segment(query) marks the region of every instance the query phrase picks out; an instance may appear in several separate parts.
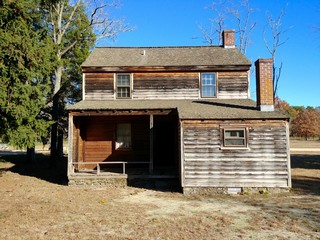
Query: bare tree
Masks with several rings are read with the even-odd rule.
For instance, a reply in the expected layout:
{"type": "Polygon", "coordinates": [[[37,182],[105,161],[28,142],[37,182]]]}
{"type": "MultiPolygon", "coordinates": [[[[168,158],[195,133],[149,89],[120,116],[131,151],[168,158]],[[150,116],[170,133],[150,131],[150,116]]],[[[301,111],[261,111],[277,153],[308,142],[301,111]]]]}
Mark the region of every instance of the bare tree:
{"type": "Polygon", "coordinates": [[[273,60],[273,75],[274,93],[274,97],[278,95],[277,94],[278,86],[281,74],[283,63],[281,62],[279,67],[276,66],[276,54],[278,50],[279,47],[284,44],[288,40],[282,40],[283,34],[289,29],[283,29],[282,26],[282,19],[284,16],[286,12],[286,8],[283,8],[280,13],[279,16],[275,19],[269,14],[267,14],[267,24],[264,28],[263,34],[263,38],[265,45],[273,60]],[[267,34],[271,35],[271,40],[269,43],[268,39],[267,34]]]}
{"type": "Polygon", "coordinates": [[[226,8],[227,1],[222,1],[222,0],[218,2],[213,2],[210,7],[207,8],[213,13],[213,18],[209,18],[210,25],[209,29],[206,28],[201,25],[198,26],[202,33],[204,40],[204,42],[210,45],[215,45],[213,44],[221,45],[222,43],[222,33],[224,29],[225,25],[225,20],[226,20],[228,16],[227,7],[226,8]]]}
{"type": "Polygon", "coordinates": [[[64,62],[68,60],[68,54],[71,50],[85,41],[95,41],[96,39],[109,38],[114,39],[119,33],[128,31],[131,29],[125,24],[123,19],[118,20],[114,19],[110,16],[110,9],[119,6],[119,2],[114,2],[95,0],[92,1],[88,0],[44,0],[44,2],[48,12],[48,25],[52,32],[52,38],[56,48],[56,54],[59,64],[56,68],[53,75],[53,83],[54,87],[53,91],[52,118],[55,122],[52,127],[51,132],[51,155],[54,160],[58,158],[62,151],[62,143],[58,144],[58,140],[62,141],[61,132],[58,137],[59,113],[59,102],[61,99],[63,90],[62,87],[63,74],[65,67],[64,62]],[[72,31],[76,28],[78,30],[76,33],[72,31]]]}
{"type": "Polygon", "coordinates": [[[244,7],[243,16],[237,7],[233,7],[228,10],[230,13],[235,19],[237,23],[237,29],[236,33],[240,34],[239,35],[239,46],[238,46],[241,52],[245,54],[250,41],[250,35],[253,30],[256,26],[256,22],[251,23],[250,21],[251,15],[254,11],[254,9],[250,7],[249,2],[249,0],[244,0],[240,5],[243,9],[244,7]]]}
{"type": "MultiPolygon", "coordinates": [[[[109,9],[119,6],[119,2],[103,3],[104,1],[93,0],[93,1],[75,0],[73,1],[54,1],[49,4],[49,26],[51,24],[53,40],[57,47],[57,56],[58,60],[62,59],[66,53],[81,41],[105,38],[115,38],[119,33],[129,31],[130,29],[126,24],[125,26],[123,19],[117,20],[110,18],[110,14],[109,9]],[[88,12],[89,20],[85,26],[84,25],[78,38],[75,38],[67,44],[61,44],[66,36],[69,28],[71,27],[72,23],[79,19],[78,11],[81,6],[85,6],[88,12]],[[83,36],[92,28],[95,34],[96,35],[87,36],[83,36]],[[66,19],[65,16],[69,16],[66,19]]],[[[63,67],[62,64],[56,68],[55,74],[54,95],[58,92],[61,86],[61,79],[63,67]]]]}
{"type": "Polygon", "coordinates": [[[251,15],[254,11],[249,4],[249,0],[241,0],[239,4],[235,4],[230,0],[224,0],[226,1],[214,2],[209,8],[213,14],[213,18],[209,18],[210,24],[209,30],[200,25],[199,27],[201,31],[204,38],[204,41],[210,45],[213,45],[215,41],[217,45],[222,45],[222,33],[226,26],[226,22],[227,20],[236,22],[236,27],[235,31],[238,36],[238,46],[241,52],[245,54],[250,40],[250,35],[256,26],[256,22],[251,22],[251,15]]]}

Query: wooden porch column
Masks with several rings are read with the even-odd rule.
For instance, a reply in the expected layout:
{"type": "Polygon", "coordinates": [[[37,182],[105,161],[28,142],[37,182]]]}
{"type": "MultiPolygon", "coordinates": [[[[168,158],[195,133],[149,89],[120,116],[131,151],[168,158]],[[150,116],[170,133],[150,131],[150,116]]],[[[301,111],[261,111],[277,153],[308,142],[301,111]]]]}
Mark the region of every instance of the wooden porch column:
{"type": "Polygon", "coordinates": [[[150,135],[149,143],[150,145],[150,154],[149,159],[150,157],[149,169],[149,173],[152,174],[153,172],[153,162],[154,158],[153,153],[154,146],[153,145],[154,131],[153,127],[154,123],[153,115],[150,115],[149,131],[150,135]]]}
{"type": "Polygon", "coordinates": [[[70,113],[69,112],[68,127],[68,165],[67,176],[68,176],[74,173],[74,168],[72,164],[73,160],[73,153],[74,155],[73,148],[73,141],[75,141],[75,139],[73,139],[74,125],[74,119],[72,114],[70,113]]]}

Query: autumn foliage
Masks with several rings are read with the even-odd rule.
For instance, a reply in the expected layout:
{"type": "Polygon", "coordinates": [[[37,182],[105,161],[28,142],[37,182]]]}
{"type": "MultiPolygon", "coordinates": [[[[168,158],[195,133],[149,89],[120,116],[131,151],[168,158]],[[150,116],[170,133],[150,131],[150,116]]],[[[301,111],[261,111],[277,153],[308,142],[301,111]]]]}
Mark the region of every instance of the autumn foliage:
{"type": "Polygon", "coordinates": [[[291,122],[291,134],[297,136],[304,137],[306,140],[311,137],[315,137],[320,136],[320,112],[319,112],[314,109],[305,109],[300,112],[299,113],[297,117],[291,122]]]}
{"type": "Polygon", "coordinates": [[[310,138],[320,137],[320,107],[315,108],[311,107],[304,108],[303,106],[290,106],[287,102],[280,99],[281,98],[275,98],[275,105],[276,109],[277,109],[285,114],[289,115],[291,120],[290,123],[290,130],[291,136],[304,137],[307,141],[309,137],[310,138]]]}

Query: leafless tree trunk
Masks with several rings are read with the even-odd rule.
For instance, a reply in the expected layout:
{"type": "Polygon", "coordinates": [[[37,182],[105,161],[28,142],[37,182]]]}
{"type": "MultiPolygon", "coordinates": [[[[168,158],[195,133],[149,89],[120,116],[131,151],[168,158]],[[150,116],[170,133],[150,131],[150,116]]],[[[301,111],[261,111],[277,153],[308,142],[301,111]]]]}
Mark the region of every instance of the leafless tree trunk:
{"type": "Polygon", "coordinates": [[[225,24],[225,20],[226,20],[228,16],[226,4],[227,4],[227,2],[222,0],[218,2],[217,1],[213,2],[210,7],[207,8],[213,13],[213,18],[209,18],[210,25],[209,29],[207,29],[201,25],[198,26],[202,33],[205,43],[209,44],[210,45],[216,45],[214,44],[221,45],[222,43],[222,33],[224,29],[225,24]]]}
{"type": "Polygon", "coordinates": [[[253,30],[256,26],[256,22],[250,23],[251,14],[255,11],[250,7],[249,2],[249,0],[244,0],[241,5],[243,9],[244,7],[243,16],[239,10],[239,7],[234,7],[229,9],[228,12],[236,19],[237,25],[236,33],[240,34],[239,35],[239,46],[238,46],[240,50],[243,54],[246,54],[247,48],[250,42],[250,35],[253,30]]]}
{"type": "Polygon", "coordinates": [[[269,14],[267,14],[267,25],[264,27],[263,36],[264,43],[273,60],[273,77],[274,93],[274,97],[277,96],[277,91],[283,65],[282,61],[279,67],[276,66],[276,54],[278,50],[279,47],[284,44],[288,40],[282,40],[283,34],[288,30],[286,29],[282,29],[282,19],[284,16],[287,8],[283,8],[280,13],[278,17],[275,19],[269,14]],[[271,41],[268,41],[267,33],[270,32],[271,37],[271,41]]]}
{"type": "Polygon", "coordinates": [[[76,20],[78,8],[84,3],[89,14],[89,24],[82,30],[83,34],[93,28],[96,35],[95,39],[108,38],[115,38],[119,33],[128,31],[131,29],[124,23],[123,19],[117,20],[109,18],[109,9],[118,6],[118,2],[108,3],[96,0],[90,1],[79,0],[69,1],[70,2],[60,1],[52,2],[49,6],[48,10],[50,19],[49,24],[52,30],[52,37],[57,49],[57,59],[60,64],[56,69],[54,73],[54,82],[52,118],[55,122],[52,127],[51,132],[51,156],[54,161],[57,159],[62,150],[57,146],[62,146],[62,144],[58,143],[58,139],[63,139],[63,137],[58,137],[59,107],[60,98],[63,67],[63,60],[65,55],[74,47],[82,41],[91,40],[89,39],[85,39],[81,37],[70,42],[67,45],[61,44],[64,38],[66,38],[66,34],[72,23],[76,20]],[[73,7],[70,13],[68,4],[73,7]],[[69,16],[66,21],[64,16],[69,16]]]}
{"type": "Polygon", "coordinates": [[[238,35],[238,47],[242,53],[246,54],[247,48],[250,42],[250,35],[256,26],[256,22],[251,23],[251,15],[254,11],[249,4],[249,0],[241,0],[240,4],[236,5],[230,0],[226,0],[224,1],[214,2],[209,9],[213,12],[213,18],[209,19],[211,24],[208,30],[200,25],[199,27],[202,33],[205,42],[211,45],[215,44],[220,45],[222,44],[222,33],[225,28],[225,23],[228,18],[232,21],[236,21],[236,26],[237,26],[235,30],[238,35]]]}

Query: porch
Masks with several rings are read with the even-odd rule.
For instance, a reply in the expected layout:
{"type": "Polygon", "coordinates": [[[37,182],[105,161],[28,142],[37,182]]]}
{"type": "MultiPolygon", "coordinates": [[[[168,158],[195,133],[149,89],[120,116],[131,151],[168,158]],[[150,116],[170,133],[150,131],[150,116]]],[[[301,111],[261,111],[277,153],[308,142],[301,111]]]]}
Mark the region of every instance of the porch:
{"type": "Polygon", "coordinates": [[[156,179],[172,179],[179,180],[180,165],[179,162],[179,124],[177,112],[175,110],[161,109],[162,110],[124,111],[117,110],[93,112],[89,111],[75,112],[71,112],[69,118],[69,130],[72,140],[69,146],[68,173],[69,184],[87,185],[84,181],[86,178],[89,185],[110,185],[125,185],[135,180],[142,179],[149,181],[156,179]],[[126,126],[123,130],[118,127],[126,126]]]}

